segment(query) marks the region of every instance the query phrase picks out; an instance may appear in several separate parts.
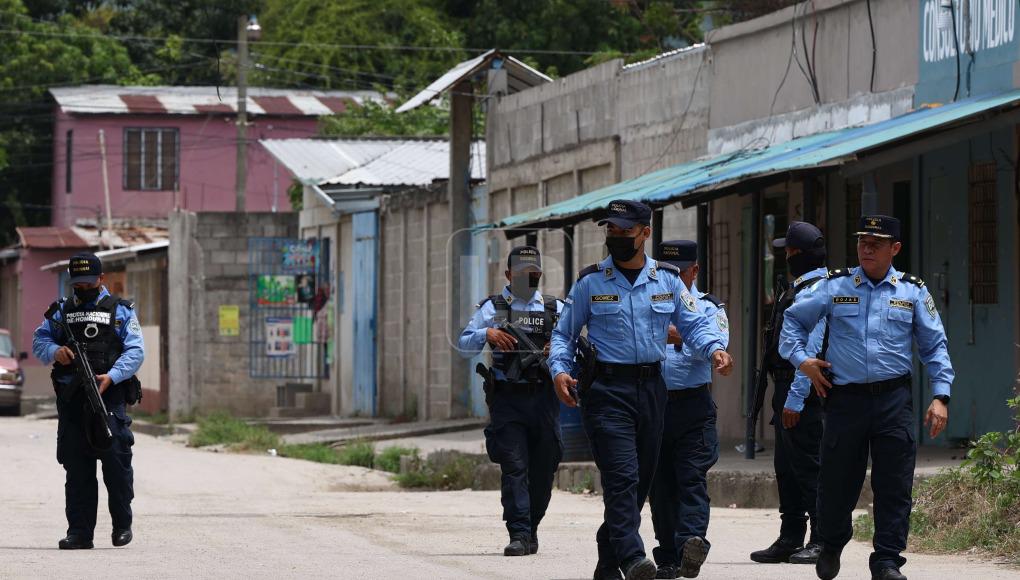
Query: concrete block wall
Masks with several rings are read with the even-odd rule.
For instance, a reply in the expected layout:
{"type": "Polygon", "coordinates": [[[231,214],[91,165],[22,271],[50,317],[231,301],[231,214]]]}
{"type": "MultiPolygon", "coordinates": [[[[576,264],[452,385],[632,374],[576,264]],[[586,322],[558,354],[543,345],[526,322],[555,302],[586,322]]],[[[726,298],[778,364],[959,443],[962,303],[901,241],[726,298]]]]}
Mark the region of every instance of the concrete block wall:
{"type": "Polygon", "coordinates": [[[249,237],[297,237],[298,219],[294,213],[197,213],[177,211],[170,215],[171,245],[169,251],[169,280],[170,370],[169,407],[172,416],[221,410],[242,416],[264,416],[275,403],[275,387],[282,379],[254,379],[249,376],[249,348],[248,335],[250,291],[248,241],[249,237]],[[240,312],[240,337],[219,336],[218,314],[220,305],[238,305],[240,312]]]}

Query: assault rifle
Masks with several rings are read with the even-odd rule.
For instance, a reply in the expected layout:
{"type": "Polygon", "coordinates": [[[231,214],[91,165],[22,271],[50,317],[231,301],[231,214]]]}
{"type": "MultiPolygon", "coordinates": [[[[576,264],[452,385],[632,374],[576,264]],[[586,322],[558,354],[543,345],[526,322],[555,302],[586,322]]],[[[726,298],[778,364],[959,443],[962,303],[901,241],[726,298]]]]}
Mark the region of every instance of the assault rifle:
{"type": "Polygon", "coordinates": [[[530,368],[537,364],[540,371],[540,378],[552,380],[551,373],[543,348],[538,347],[531,339],[528,334],[507,320],[496,327],[512,335],[517,342],[519,355],[515,357],[506,374],[507,381],[518,382],[530,368]]]}
{"type": "Polygon", "coordinates": [[[112,445],[113,436],[108,423],[108,411],[102,398],[96,376],[86,355],[84,346],[75,337],[62,312],[59,320],[54,316],[58,309],[55,304],[47,312],[45,317],[53,324],[60,328],[66,337],[67,344],[74,354],[72,363],[75,373],[86,393],[87,403],[86,410],[91,414],[86,424],[86,437],[93,448],[99,451],[109,450],[112,445]]]}
{"type": "Polygon", "coordinates": [[[780,323],[781,307],[785,292],[790,291],[788,284],[783,276],[779,275],[776,280],[774,295],[776,296],[771,313],[770,319],[763,332],[762,356],[761,361],[754,372],[753,381],[753,406],[747,417],[747,434],[754,434],[757,425],[757,421],[763,407],[768,387],[768,373],[766,367],[770,358],[772,347],[775,341],[775,334],[781,332],[780,323]]]}

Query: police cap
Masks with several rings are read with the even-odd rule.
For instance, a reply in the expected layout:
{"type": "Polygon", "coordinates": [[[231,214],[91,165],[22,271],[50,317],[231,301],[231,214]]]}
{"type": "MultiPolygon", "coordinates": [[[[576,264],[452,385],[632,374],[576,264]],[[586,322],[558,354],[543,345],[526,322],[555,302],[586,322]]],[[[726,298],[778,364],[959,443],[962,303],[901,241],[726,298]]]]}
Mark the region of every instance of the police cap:
{"type": "Polygon", "coordinates": [[[531,246],[519,246],[512,249],[508,255],[507,268],[512,272],[530,269],[541,272],[542,268],[540,251],[535,247],[531,246]]]}
{"type": "Polygon", "coordinates": [[[614,200],[608,204],[605,215],[601,218],[597,225],[601,226],[610,223],[620,228],[627,229],[632,228],[635,224],[650,225],[652,211],[650,207],[643,203],[629,200],[614,200]]]}
{"type": "Polygon", "coordinates": [[[68,266],[69,280],[69,284],[95,284],[98,280],[99,276],[103,273],[101,260],[94,253],[81,253],[75,255],[70,258],[68,266]]]}
{"type": "Polygon", "coordinates": [[[660,245],[660,260],[666,262],[675,266],[682,271],[691,267],[697,260],[698,247],[696,241],[686,240],[674,240],[665,242],[660,245]]]}
{"type": "Polygon", "coordinates": [[[900,220],[891,216],[879,215],[872,215],[868,216],[862,216],[859,221],[858,231],[853,234],[855,236],[872,236],[880,238],[898,240],[900,239],[901,227],[900,220]]]}

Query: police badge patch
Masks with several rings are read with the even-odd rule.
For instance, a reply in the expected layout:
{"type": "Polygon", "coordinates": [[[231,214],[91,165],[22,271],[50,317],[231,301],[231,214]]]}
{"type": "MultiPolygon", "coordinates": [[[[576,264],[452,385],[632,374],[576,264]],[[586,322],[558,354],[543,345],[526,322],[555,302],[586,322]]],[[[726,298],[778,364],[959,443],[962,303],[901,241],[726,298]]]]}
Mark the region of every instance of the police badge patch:
{"type": "Polygon", "coordinates": [[[140,325],[137,319],[132,319],[128,327],[129,330],[132,334],[139,335],[141,334],[141,330],[140,325]]]}
{"type": "Polygon", "coordinates": [[[681,300],[686,308],[692,312],[697,312],[697,309],[695,301],[692,295],[687,291],[683,291],[680,296],[681,300]]]}
{"type": "Polygon", "coordinates": [[[717,324],[720,329],[724,332],[728,332],[729,326],[728,318],[724,310],[720,309],[717,313],[716,318],[717,324]]]}
{"type": "Polygon", "coordinates": [[[924,303],[928,312],[933,319],[937,318],[937,312],[934,301],[930,293],[925,299],[924,303]]]}

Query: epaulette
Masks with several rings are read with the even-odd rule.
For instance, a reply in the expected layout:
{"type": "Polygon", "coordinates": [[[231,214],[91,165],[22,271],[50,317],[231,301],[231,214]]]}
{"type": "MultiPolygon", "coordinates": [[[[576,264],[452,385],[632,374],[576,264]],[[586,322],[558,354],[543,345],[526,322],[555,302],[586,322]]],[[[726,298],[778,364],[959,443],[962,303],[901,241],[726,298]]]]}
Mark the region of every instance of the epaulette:
{"type": "Polygon", "coordinates": [[[667,262],[659,261],[657,264],[658,269],[671,272],[679,277],[681,272],[679,268],[667,262]]]}
{"type": "Polygon", "coordinates": [[[713,304],[718,308],[723,308],[725,305],[719,298],[711,294],[705,294],[702,298],[709,301],[713,304]]]}
{"type": "Polygon", "coordinates": [[[598,272],[602,270],[601,264],[596,263],[588,266],[581,270],[578,274],[577,280],[579,281],[583,278],[591,274],[598,272]]]}
{"type": "Polygon", "coordinates": [[[62,310],[62,306],[65,300],[66,299],[62,298],[57,301],[53,302],[46,311],[43,318],[50,319],[55,313],[62,310]]]}
{"type": "Polygon", "coordinates": [[[849,276],[851,273],[851,268],[840,268],[838,269],[829,270],[826,277],[830,279],[835,278],[849,276]]]}
{"type": "Polygon", "coordinates": [[[483,306],[489,302],[490,302],[494,301],[497,295],[490,295],[477,304],[476,303],[476,308],[481,309],[479,308],[485,307],[483,306]]]}
{"type": "Polygon", "coordinates": [[[924,287],[925,283],[918,277],[914,275],[910,274],[903,273],[900,280],[914,284],[919,287],[924,287]]]}
{"type": "Polygon", "coordinates": [[[134,307],[134,303],[128,300],[124,299],[118,299],[118,304],[125,307],[130,310],[135,308],[134,307]]]}

